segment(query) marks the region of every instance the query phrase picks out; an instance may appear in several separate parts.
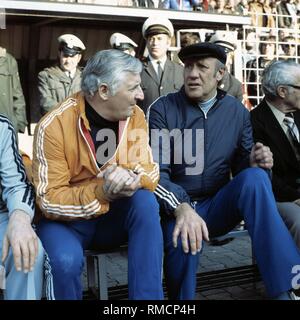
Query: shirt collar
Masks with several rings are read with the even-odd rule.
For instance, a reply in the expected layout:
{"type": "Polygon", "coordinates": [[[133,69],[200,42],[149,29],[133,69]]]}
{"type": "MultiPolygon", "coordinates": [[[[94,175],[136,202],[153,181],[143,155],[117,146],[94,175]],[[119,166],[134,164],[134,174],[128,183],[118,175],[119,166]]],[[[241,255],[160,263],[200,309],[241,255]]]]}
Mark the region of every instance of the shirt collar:
{"type": "Polygon", "coordinates": [[[285,117],[285,113],[284,113],[277,108],[273,105],[267,100],[266,101],[266,102],[269,107],[273,113],[275,117],[280,124],[282,124],[285,117]]]}
{"type": "Polygon", "coordinates": [[[164,70],[164,66],[166,62],[167,58],[166,54],[164,57],[163,57],[159,59],[155,59],[150,55],[149,54],[149,59],[153,65],[156,65],[157,61],[160,61],[161,62],[161,66],[164,70]]]}

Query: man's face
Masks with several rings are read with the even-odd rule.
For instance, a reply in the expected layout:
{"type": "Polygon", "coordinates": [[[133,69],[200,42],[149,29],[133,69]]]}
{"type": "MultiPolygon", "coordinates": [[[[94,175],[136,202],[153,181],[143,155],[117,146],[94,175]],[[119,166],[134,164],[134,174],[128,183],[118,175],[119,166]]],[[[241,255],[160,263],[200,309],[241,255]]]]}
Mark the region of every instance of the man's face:
{"type": "Polygon", "coordinates": [[[60,66],[64,71],[68,71],[70,72],[74,71],[77,67],[81,59],[81,55],[79,54],[74,55],[76,56],[71,57],[64,54],[63,51],[60,51],[59,54],[59,58],[60,66]]]}
{"type": "Polygon", "coordinates": [[[224,73],[223,69],[216,71],[216,66],[217,60],[211,56],[206,58],[193,58],[185,60],[184,75],[184,81],[185,91],[188,97],[196,102],[205,101],[213,97],[216,92],[217,87],[218,83],[222,78],[224,73]]]}
{"type": "Polygon", "coordinates": [[[143,100],[144,96],[143,92],[140,86],[141,81],[140,74],[136,74],[127,72],[124,77],[124,81],[121,81],[121,84],[117,90],[116,95],[108,97],[109,116],[112,122],[113,121],[125,120],[133,114],[133,111],[136,104],[137,100],[143,100]]]}
{"type": "Polygon", "coordinates": [[[286,107],[288,107],[288,111],[290,112],[294,112],[295,111],[300,110],[300,79],[299,68],[298,68],[296,69],[295,70],[295,74],[298,73],[299,75],[296,79],[296,81],[289,86],[286,87],[288,87],[288,91],[284,99],[286,107]]]}
{"type": "Polygon", "coordinates": [[[124,52],[134,57],[135,57],[136,54],[134,49],[132,48],[127,49],[122,51],[124,52]]]}
{"type": "Polygon", "coordinates": [[[163,58],[166,55],[167,51],[171,44],[171,41],[169,36],[165,34],[155,34],[157,35],[152,35],[147,37],[147,48],[152,58],[157,59],[163,58]]]}
{"type": "Polygon", "coordinates": [[[296,48],[294,44],[285,44],[283,47],[284,54],[288,56],[294,56],[296,52],[296,48]]]}

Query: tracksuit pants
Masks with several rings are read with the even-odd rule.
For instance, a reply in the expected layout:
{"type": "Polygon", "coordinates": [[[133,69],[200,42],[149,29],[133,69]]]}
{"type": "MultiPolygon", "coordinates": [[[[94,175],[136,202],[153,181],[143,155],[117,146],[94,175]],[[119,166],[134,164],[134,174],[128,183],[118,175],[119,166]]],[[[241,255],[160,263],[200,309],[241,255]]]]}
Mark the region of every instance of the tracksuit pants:
{"type": "Polygon", "coordinates": [[[37,227],[38,234],[41,239],[49,258],[53,280],[53,286],[55,299],[64,300],[82,299],[82,291],[81,276],[84,264],[84,249],[113,247],[128,242],[128,281],[129,299],[139,299],[143,300],[154,299],[163,299],[162,282],[162,264],[163,244],[158,205],[154,195],[146,190],[138,190],[132,197],[119,199],[111,203],[109,212],[95,219],[67,222],[54,221],[43,219],[37,227]]]}
{"type": "MultiPolygon", "coordinates": [[[[264,170],[257,168],[250,168],[242,171],[212,197],[202,201],[194,203],[196,212],[205,220],[211,237],[225,234],[234,228],[243,219],[252,241],[254,252],[262,278],[269,296],[274,297],[292,288],[292,280],[295,275],[291,272],[293,267],[300,264],[300,252],[282,219],[278,212],[272,190],[270,179],[264,170]]],[[[196,281],[196,275],[200,253],[194,255],[183,253],[180,238],[176,249],[172,245],[172,235],[175,224],[175,218],[163,220],[163,227],[165,254],[164,270],[170,299],[193,299],[195,295],[196,281]]]]}
{"type": "MultiPolygon", "coordinates": [[[[34,266],[34,270],[25,274],[23,271],[18,271],[15,269],[13,256],[11,248],[10,248],[8,256],[5,261],[6,279],[6,288],[4,291],[4,300],[41,300],[43,293],[44,267],[44,250],[42,245],[40,241],[39,242],[38,255],[34,266]]],[[[8,215],[5,213],[0,213],[0,260],[2,256],[2,250],[3,238],[7,228],[8,222],[8,215]]]]}

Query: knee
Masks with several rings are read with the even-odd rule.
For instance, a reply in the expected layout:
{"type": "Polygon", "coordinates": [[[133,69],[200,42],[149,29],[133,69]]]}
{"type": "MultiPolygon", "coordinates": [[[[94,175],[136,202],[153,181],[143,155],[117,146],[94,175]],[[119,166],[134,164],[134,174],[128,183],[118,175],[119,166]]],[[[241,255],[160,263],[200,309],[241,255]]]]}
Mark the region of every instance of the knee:
{"type": "Polygon", "coordinates": [[[79,254],[74,252],[61,252],[58,250],[55,255],[52,255],[49,259],[50,264],[55,275],[66,279],[67,278],[71,278],[80,274],[81,274],[82,269],[83,265],[83,253],[79,254]]]}
{"type": "Polygon", "coordinates": [[[157,201],[153,193],[147,190],[138,190],[130,199],[131,203],[131,207],[132,207],[136,217],[140,219],[148,219],[153,220],[153,218],[159,218],[159,206],[157,201]]]}
{"type": "Polygon", "coordinates": [[[260,168],[250,168],[243,170],[238,176],[238,177],[241,181],[242,186],[252,189],[255,188],[259,188],[263,186],[271,187],[270,179],[269,178],[265,170],[264,170],[260,168]]]}

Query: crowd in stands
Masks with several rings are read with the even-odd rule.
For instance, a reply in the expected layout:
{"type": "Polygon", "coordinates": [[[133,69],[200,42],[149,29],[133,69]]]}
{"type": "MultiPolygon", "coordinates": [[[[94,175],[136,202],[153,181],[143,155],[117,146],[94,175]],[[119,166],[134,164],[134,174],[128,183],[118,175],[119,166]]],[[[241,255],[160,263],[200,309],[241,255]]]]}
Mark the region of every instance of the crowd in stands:
{"type": "MultiPolygon", "coordinates": [[[[300,0],[254,0],[250,1],[242,0],[214,0],[210,1],[206,0],[51,0],[49,1],[64,2],[83,3],[105,5],[127,6],[153,8],[179,10],[196,11],[222,14],[245,15],[250,13],[269,14],[288,15],[289,17],[280,19],[280,23],[282,27],[285,26],[289,27],[296,22],[298,16],[300,11],[300,0]]],[[[263,25],[265,24],[271,27],[274,22],[271,16],[266,19],[261,17],[257,23],[263,25]]],[[[256,19],[254,15],[252,19],[256,19]]]]}

